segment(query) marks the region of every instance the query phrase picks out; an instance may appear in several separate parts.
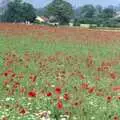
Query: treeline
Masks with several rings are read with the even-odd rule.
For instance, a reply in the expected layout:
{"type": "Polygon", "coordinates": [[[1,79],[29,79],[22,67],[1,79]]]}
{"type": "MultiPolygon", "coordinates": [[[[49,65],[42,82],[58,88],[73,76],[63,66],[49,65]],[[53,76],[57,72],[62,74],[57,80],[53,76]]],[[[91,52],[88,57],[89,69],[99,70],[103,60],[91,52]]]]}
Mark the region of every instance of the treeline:
{"type": "Polygon", "coordinates": [[[101,6],[100,5],[94,6],[90,4],[86,5],[85,5],[76,9],[75,10],[74,23],[75,25],[79,25],[80,23],[87,24],[96,24],[97,26],[114,27],[119,27],[120,25],[120,18],[118,14],[119,10],[119,7],[112,6],[112,5],[105,8],[104,8],[101,6]]]}
{"type": "Polygon", "coordinates": [[[23,22],[27,21],[34,22],[34,21],[36,17],[36,12],[35,14],[36,9],[30,4],[25,2],[22,2],[22,0],[15,0],[8,3],[8,4],[1,15],[1,21],[4,22],[23,22]]]}
{"type": "Polygon", "coordinates": [[[24,2],[21,0],[14,0],[10,2],[9,2],[5,9],[1,11],[0,12],[1,13],[0,16],[2,22],[23,22],[27,21],[34,22],[37,15],[47,17],[52,22],[58,22],[62,25],[70,24],[68,23],[72,21],[75,26],[79,26],[81,24],[95,24],[98,26],[116,27],[120,27],[120,18],[118,13],[120,10],[120,6],[109,6],[105,8],[99,5],[94,6],[90,4],[85,5],[77,8],[76,9],[72,7],[72,5],[64,0],[54,0],[48,5],[43,8],[37,9],[34,8],[31,4],[24,2]]]}

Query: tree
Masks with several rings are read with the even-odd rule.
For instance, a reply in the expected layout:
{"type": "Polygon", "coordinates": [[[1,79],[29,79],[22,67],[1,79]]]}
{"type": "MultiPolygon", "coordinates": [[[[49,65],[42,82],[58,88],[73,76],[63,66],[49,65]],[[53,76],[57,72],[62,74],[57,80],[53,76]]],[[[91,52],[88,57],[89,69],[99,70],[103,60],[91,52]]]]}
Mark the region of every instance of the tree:
{"type": "Polygon", "coordinates": [[[32,22],[33,22],[36,16],[35,14],[35,10],[31,4],[27,3],[23,3],[22,0],[15,0],[13,1],[8,3],[8,7],[4,14],[3,13],[2,19],[3,21],[10,22],[25,22],[26,20],[32,22]]]}
{"type": "Polygon", "coordinates": [[[82,18],[93,18],[95,14],[96,10],[93,5],[89,4],[87,5],[83,5],[85,6],[81,7],[81,12],[80,13],[82,18]]]}
{"type": "Polygon", "coordinates": [[[102,17],[105,19],[112,18],[115,14],[116,13],[114,9],[109,7],[107,8],[105,8],[102,13],[102,17]]]}
{"type": "Polygon", "coordinates": [[[36,15],[40,16],[44,16],[45,8],[40,8],[36,9],[36,15]]]}
{"type": "MultiPolygon", "coordinates": [[[[74,9],[74,15],[75,19],[78,19],[80,18],[81,11],[81,7],[77,7],[79,8],[74,9]]],[[[77,20],[75,20],[75,21],[76,21],[77,20]]]]}
{"type": "Polygon", "coordinates": [[[61,24],[68,24],[70,19],[71,19],[72,15],[73,15],[73,11],[72,6],[71,4],[63,0],[53,0],[53,2],[51,3],[46,7],[45,14],[47,17],[53,16],[56,17],[57,21],[61,24]]]}
{"type": "Polygon", "coordinates": [[[99,16],[101,16],[103,9],[101,5],[96,5],[95,10],[96,8],[96,14],[97,18],[99,16]]]}
{"type": "Polygon", "coordinates": [[[27,3],[23,3],[23,16],[24,20],[26,20],[32,22],[35,20],[36,16],[35,10],[31,4],[27,3]]]}

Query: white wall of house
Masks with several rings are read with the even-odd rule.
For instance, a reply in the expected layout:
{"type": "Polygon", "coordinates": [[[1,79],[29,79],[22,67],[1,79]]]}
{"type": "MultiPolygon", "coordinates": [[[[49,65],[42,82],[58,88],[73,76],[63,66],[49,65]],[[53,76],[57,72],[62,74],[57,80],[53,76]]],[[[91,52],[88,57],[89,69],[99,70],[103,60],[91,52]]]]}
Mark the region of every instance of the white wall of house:
{"type": "Polygon", "coordinates": [[[90,28],[90,24],[80,24],[80,27],[83,28],[90,28]]]}
{"type": "Polygon", "coordinates": [[[40,22],[45,22],[41,17],[37,16],[36,19],[37,20],[40,22]]]}

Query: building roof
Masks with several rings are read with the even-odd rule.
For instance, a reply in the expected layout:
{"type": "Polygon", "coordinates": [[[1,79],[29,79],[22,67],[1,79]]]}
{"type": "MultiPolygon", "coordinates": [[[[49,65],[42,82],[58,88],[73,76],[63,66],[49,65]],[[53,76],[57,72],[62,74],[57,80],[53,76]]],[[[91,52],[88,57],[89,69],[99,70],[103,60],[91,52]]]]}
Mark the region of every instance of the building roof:
{"type": "Polygon", "coordinates": [[[36,20],[39,20],[41,22],[47,22],[48,20],[49,19],[43,16],[38,16],[37,15],[36,20]]]}
{"type": "Polygon", "coordinates": [[[43,16],[40,17],[45,21],[48,21],[49,19],[43,16]]]}

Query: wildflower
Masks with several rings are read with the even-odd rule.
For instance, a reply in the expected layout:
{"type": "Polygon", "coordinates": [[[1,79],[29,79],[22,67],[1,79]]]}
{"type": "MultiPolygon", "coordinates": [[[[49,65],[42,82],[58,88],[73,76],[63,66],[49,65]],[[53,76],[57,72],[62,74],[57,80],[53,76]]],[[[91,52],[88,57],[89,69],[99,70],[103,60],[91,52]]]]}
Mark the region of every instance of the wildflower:
{"type": "Polygon", "coordinates": [[[4,76],[7,77],[8,75],[7,71],[6,73],[5,71],[4,76]]]}
{"type": "Polygon", "coordinates": [[[60,87],[56,87],[55,90],[56,95],[57,94],[61,94],[61,88],[60,87]]]}
{"type": "Polygon", "coordinates": [[[13,72],[12,77],[15,77],[17,75],[14,73],[13,72]]]}
{"type": "Polygon", "coordinates": [[[9,69],[3,73],[5,77],[6,77],[13,72],[11,69],[9,69]]]}
{"type": "Polygon", "coordinates": [[[112,87],[112,90],[115,91],[120,91],[120,86],[116,86],[112,87]]]}
{"type": "Polygon", "coordinates": [[[106,97],[107,101],[107,102],[111,102],[112,98],[112,96],[108,96],[106,97]]]}
{"type": "Polygon", "coordinates": [[[47,94],[48,97],[51,97],[52,95],[51,91],[50,93],[49,91],[47,94]]]}
{"type": "Polygon", "coordinates": [[[89,67],[93,65],[94,65],[94,63],[93,56],[88,56],[87,61],[87,66],[89,67]]]}
{"type": "Polygon", "coordinates": [[[62,96],[57,96],[57,99],[60,100],[64,99],[64,97],[62,96]]]}
{"type": "Polygon", "coordinates": [[[21,85],[20,84],[19,82],[15,82],[13,86],[13,88],[17,88],[21,85]]]}
{"type": "Polygon", "coordinates": [[[24,108],[21,108],[19,111],[20,114],[23,115],[27,112],[26,111],[24,108]]]}
{"type": "Polygon", "coordinates": [[[34,91],[30,91],[28,94],[29,97],[36,97],[36,92],[34,91]]]}
{"type": "Polygon", "coordinates": [[[70,116],[65,114],[64,115],[60,115],[61,120],[65,120],[69,119],[70,116]]]}
{"type": "Polygon", "coordinates": [[[29,78],[32,82],[35,82],[37,77],[38,76],[34,75],[31,74],[29,78]]]}
{"type": "Polygon", "coordinates": [[[113,118],[113,120],[119,120],[118,116],[116,114],[113,118]]]}
{"type": "Polygon", "coordinates": [[[58,101],[57,105],[57,109],[61,110],[63,108],[63,104],[62,101],[58,101]]]}
{"type": "Polygon", "coordinates": [[[69,96],[66,92],[64,95],[64,100],[67,100],[65,101],[69,100],[69,96]]]}
{"type": "Polygon", "coordinates": [[[67,118],[61,118],[61,120],[67,120],[67,118]]]}
{"type": "Polygon", "coordinates": [[[56,85],[51,85],[52,88],[56,87],[54,86],[56,85]]]}
{"type": "Polygon", "coordinates": [[[88,83],[83,83],[81,86],[82,89],[88,89],[88,83]]]}
{"type": "Polygon", "coordinates": [[[92,87],[88,89],[88,93],[90,93],[90,94],[94,92],[95,88],[96,87],[92,87]]]}
{"type": "Polygon", "coordinates": [[[9,84],[10,81],[8,80],[4,80],[3,83],[5,86],[9,84]]]}
{"type": "Polygon", "coordinates": [[[26,92],[26,91],[25,87],[21,86],[20,86],[19,90],[21,94],[22,92],[22,94],[26,92]]]}
{"type": "Polygon", "coordinates": [[[111,71],[110,76],[113,80],[116,79],[117,76],[115,72],[112,72],[111,71]]]}
{"type": "Polygon", "coordinates": [[[75,101],[74,106],[78,106],[79,104],[80,103],[76,102],[75,101]]]}

